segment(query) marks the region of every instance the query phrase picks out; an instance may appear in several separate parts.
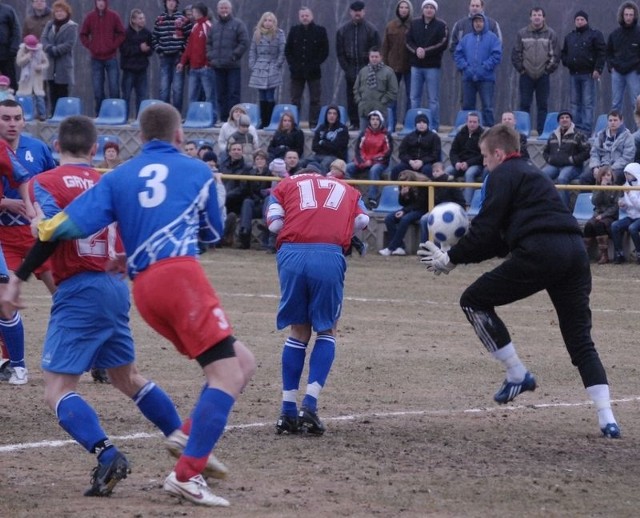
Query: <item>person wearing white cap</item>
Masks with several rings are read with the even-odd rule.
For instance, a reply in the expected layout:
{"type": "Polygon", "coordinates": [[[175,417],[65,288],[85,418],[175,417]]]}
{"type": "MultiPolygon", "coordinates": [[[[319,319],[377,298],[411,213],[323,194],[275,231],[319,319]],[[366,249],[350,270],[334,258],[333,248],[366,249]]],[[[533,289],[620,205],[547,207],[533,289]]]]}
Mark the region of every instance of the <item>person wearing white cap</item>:
{"type": "Polygon", "coordinates": [[[411,108],[422,108],[422,93],[425,82],[429,101],[428,106],[431,113],[432,130],[437,131],[439,127],[439,95],[442,55],[447,47],[449,38],[448,27],[444,21],[436,17],[438,3],[434,0],[425,0],[422,4],[422,16],[413,20],[407,35],[406,43],[410,53],[411,73],[411,108]]]}

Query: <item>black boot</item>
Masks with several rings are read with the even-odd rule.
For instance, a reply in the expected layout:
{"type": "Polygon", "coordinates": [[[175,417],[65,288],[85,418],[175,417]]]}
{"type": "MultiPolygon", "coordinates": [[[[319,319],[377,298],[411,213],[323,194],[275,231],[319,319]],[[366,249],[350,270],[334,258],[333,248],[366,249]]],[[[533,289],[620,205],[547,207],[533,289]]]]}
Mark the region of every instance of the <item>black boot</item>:
{"type": "Polygon", "coordinates": [[[248,249],[250,248],[251,240],[251,234],[252,233],[241,230],[240,234],[239,235],[239,248],[242,249],[248,249]]]}

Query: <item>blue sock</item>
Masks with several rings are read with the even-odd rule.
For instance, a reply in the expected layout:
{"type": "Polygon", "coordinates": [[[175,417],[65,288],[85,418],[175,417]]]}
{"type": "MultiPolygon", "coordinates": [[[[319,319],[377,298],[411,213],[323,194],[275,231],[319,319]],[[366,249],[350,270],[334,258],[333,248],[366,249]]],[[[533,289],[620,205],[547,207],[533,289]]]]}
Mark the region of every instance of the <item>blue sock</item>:
{"type": "Polygon", "coordinates": [[[180,427],[182,423],[174,404],[167,394],[159,387],[155,383],[148,381],[132,398],[144,416],[158,428],[167,436],[180,427]]]}
{"type": "MultiPolygon", "coordinates": [[[[100,447],[102,454],[107,454],[106,449],[111,446],[104,431],[101,426],[97,415],[93,408],[78,394],[74,392],[70,392],[61,398],[56,405],[56,414],[58,418],[60,426],[90,453],[96,452],[96,447],[104,443],[104,448],[100,447]]],[[[112,454],[116,454],[113,450],[112,454]]]]}
{"type": "Polygon", "coordinates": [[[288,416],[295,417],[297,414],[297,393],[304,366],[307,344],[290,337],[285,342],[282,354],[282,379],[283,383],[282,406],[282,413],[288,416]]]}
{"type": "Polygon", "coordinates": [[[335,357],[335,337],[328,335],[318,335],[310,357],[308,382],[306,394],[301,405],[315,412],[317,408],[317,400],[320,392],[325,384],[335,357]]]}
{"type": "Polygon", "coordinates": [[[197,458],[201,458],[209,455],[225,428],[230,411],[235,401],[233,397],[220,389],[212,388],[206,388],[202,393],[192,413],[192,426],[187,445],[184,451],[184,455],[197,458]]]}
{"type": "Polygon", "coordinates": [[[13,317],[8,320],[0,319],[0,333],[1,333],[9,354],[10,362],[10,367],[25,367],[24,354],[25,347],[24,344],[24,329],[20,313],[16,312],[13,317]]]}

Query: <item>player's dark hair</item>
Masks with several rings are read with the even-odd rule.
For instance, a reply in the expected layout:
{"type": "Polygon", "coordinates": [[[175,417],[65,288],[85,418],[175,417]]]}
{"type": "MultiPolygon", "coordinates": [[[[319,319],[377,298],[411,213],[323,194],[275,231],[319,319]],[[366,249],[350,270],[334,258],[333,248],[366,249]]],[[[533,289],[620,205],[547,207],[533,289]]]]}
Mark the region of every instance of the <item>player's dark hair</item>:
{"type": "Polygon", "coordinates": [[[501,149],[508,154],[519,152],[520,148],[520,138],[517,131],[503,124],[496,124],[484,132],[480,137],[479,142],[480,144],[484,143],[487,149],[491,152],[495,151],[497,149],[501,149]]]}
{"type": "Polygon", "coordinates": [[[154,139],[167,142],[173,142],[176,130],[181,126],[181,114],[171,105],[167,103],[157,103],[146,108],[140,115],[140,124],[141,134],[144,141],[148,142],[154,139]]]}
{"type": "Polygon", "coordinates": [[[6,99],[1,101],[0,102],[0,106],[7,107],[20,107],[22,110],[22,105],[18,102],[12,99],[6,99]]]}
{"type": "Polygon", "coordinates": [[[68,116],[60,123],[58,135],[58,145],[61,152],[69,154],[73,156],[85,156],[90,152],[92,147],[97,142],[97,131],[92,119],[82,115],[68,116]]]}

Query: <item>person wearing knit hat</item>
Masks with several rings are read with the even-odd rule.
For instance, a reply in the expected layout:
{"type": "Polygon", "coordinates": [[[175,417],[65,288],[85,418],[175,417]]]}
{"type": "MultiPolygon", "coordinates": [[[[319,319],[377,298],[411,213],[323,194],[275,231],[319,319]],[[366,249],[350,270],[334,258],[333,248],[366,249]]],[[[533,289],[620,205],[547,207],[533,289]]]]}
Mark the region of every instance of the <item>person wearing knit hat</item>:
{"type": "MultiPolygon", "coordinates": [[[[570,107],[576,128],[587,136],[591,135],[593,127],[596,101],[596,84],[602,74],[605,64],[606,47],[604,35],[601,31],[591,28],[588,23],[588,14],[582,10],[578,10],[574,17],[575,29],[565,36],[561,54],[561,59],[564,66],[568,68],[570,75],[570,107]]],[[[637,78],[635,71],[633,75],[637,78]]]]}
{"type": "Polygon", "coordinates": [[[418,122],[423,122],[427,124],[428,127],[429,123],[429,119],[426,113],[419,113],[415,116],[414,123],[417,127],[418,122]]]}
{"type": "Polygon", "coordinates": [[[418,172],[423,174],[432,179],[432,164],[441,160],[442,144],[439,136],[436,132],[431,130],[429,117],[424,113],[418,113],[415,118],[415,130],[407,134],[402,140],[399,147],[398,154],[399,163],[391,169],[390,180],[396,181],[402,171],[407,170],[418,172]]]}
{"type": "Polygon", "coordinates": [[[283,178],[287,176],[286,167],[284,160],[280,158],[275,158],[269,165],[269,171],[275,176],[283,178]]]}
{"type": "Polygon", "coordinates": [[[573,116],[570,110],[560,110],[557,115],[557,117],[556,119],[559,123],[562,116],[568,116],[571,121],[573,121],[573,116]]]}
{"type": "Polygon", "coordinates": [[[410,96],[412,109],[428,107],[431,113],[431,123],[433,131],[438,131],[440,122],[439,107],[439,98],[442,56],[448,45],[448,32],[446,22],[436,17],[438,5],[434,0],[425,0],[422,4],[422,15],[412,21],[406,35],[406,45],[410,55],[411,75],[411,83],[410,96]],[[422,105],[423,90],[426,84],[428,106],[422,105]]]}

